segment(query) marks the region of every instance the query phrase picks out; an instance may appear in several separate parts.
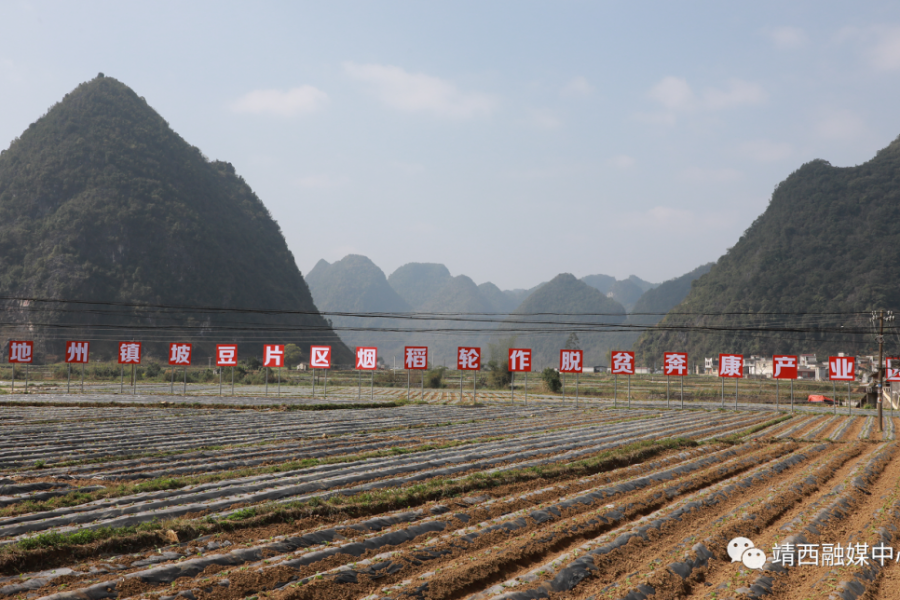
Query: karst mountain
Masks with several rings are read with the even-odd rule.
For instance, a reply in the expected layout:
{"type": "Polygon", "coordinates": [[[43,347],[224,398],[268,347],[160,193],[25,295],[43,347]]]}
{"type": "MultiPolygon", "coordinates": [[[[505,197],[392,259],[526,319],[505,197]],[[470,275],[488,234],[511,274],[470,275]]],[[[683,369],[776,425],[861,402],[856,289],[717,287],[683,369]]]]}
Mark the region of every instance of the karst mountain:
{"type": "Polygon", "coordinates": [[[164,359],[167,341],[195,341],[198,359],[210,355],[216,342],[238,340],[241,357],[261,353],[261,344],[293,342],[304,348],[314,342],[332,344],[336,362],[349,363],[353,357],[318,311],[279,227],[265,206],[230,163],[207,159],[200,150],[181,138],[145,100],[120,81],[101,75],[69,92],[0,153],[0,291],[6,311],[5,337],[26,334],[36,339],[38,353],[58,361],[65,339],[94,339],[93,353],[108,353],[116,339],[146,340],[148,352],[164,359]],[[29,299],[58,299],[54,304],[29,299]]]}
{"type": "MultiPolygon", "coordinates": [[[[766,209],[708,273],[694,282],[686,298],[652,330],[644,334],[635,346],[642,362],[659,364],[663,351],[686,350],[699,360],[723,353],[757,354],[761,355],[814,353],[823,357],[841,352],[877,355],[874,331],[869,324],[869,310],[900,310],[900,228],[900,137],[867,162],[854,167],[836,167],[823,160],[814,160],[800,167],[777,186],[766,209]]],[[[885,340],[889,348],[900,340],[893,332],[885,340]]]]}

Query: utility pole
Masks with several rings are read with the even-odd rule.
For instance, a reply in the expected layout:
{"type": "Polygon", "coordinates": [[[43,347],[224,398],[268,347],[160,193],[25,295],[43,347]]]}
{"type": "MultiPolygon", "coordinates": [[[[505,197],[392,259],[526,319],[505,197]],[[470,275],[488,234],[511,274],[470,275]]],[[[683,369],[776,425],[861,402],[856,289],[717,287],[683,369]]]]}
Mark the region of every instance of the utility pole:
{"type": "Polygon", "coordinates": [[[878,338],[879,346],[879,357],[878,366],[879,380],[877,388],[877,403],[878,413],[879,431],[883,433],[883,415],[882,400],[883,378],[882,359],[883,361],[883,338],[884,312],[882,309],[879,313],[879,334],[878,338]]]}
{"type": "MultiPolygon", "coordinates": [[[[879,333],[877,337],[879,345],[878,375],[877,394],[877,407],[878,413],[879,431],[883,433],[883,384],[884,376],[883,361],[884,325],[885,317],[884,310],[880,310],[878,314],[879,328],[879,333]]],[[[889,321],[893,320],[893,313],[890,311],[887,318],[889,321]]],[[[873,313],[873,321],[875,316],[873,313]]]]}

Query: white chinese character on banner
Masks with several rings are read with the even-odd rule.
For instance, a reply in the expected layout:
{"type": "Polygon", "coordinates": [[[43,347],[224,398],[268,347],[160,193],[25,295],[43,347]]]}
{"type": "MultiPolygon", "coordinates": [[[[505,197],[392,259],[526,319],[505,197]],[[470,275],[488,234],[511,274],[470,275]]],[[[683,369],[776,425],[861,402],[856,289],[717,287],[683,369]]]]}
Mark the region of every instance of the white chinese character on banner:
{"type": "Polygon", "coordinates": [[[86,362],[88,351],[88,342],[71,342],[68,347],[67,362],[73,362],[77,363],[86,362]]]}
{"type": "Polygon", "coordinates": [[[406,360],[407,368],[418,369],[423,369],[427,367],[427,349],[423,347],[406,347],[406,360]]]}
{"type": "Polygon", "coordinates": [[[236,366],[237,362],[236,358],[237,352],[237,345],[219,345],[217,348],[217,366],[236,366]]]}
{"type": "Polygon", "coordinates": [[[854,375],[855,359],[847,357],[835,357],[830,359],[829,363],[831,379],[836,380],[854,380],[854,375]]]}
{"type": "Polygon", "coordinates": [[[140,363],[140,343],[122,343],[120,346],[120,363],[140,363]]]}
{"type": "Polygon", "coordinates": [[[458,364],[460,369],[474,369],[479,365],[480,355],[478,351],[474,348],[459,348],[459,357],[458,364]]]}
{"type": "Polygon", "coordinates": [[[620,373],[631,374],[633,371],[633,358],[631,352],[619,352],[613,354],[613,366],[612,373],[620,373]]]}
{"type": "Polygon", "coordinates": [[[886,373],[886,379],[889,381],[900,381],[900,359],[893,358],[886,359],[887,366],[886,373]]]}
{"type": "Polygon", "coordinates": [[[376,369],[377,352],[376,348],[357,348],[357,369],[376,369]]]}
{"type": "Polygon", "coordinates": [[[724,355],[721,357],[720,372],[720,376],[740,376],[742,368],[742,357],[734,355],[724,355]]]}
{"type": "Polygon", "coordinates": [[[664,368],[667,375],[682,375],[687,371],[686,356],[680,353],[670,353],[665,356],[664,368]]]}
{"type": "Polygon", "coordinates": [[[529,371],[531,367],[531,352],[527,350],[517,349],[511,349],[509,355],[509,369],[516,372],[521,371],[529,371]]]}
{"type": "Polygon", "coordinates": [[[32,345],[25,342],[18,343],[14,342],[10,344],[10,362],[31,362],[32,354],[32,345]]]}
{"type": "Polygon", "coordinates": [[[10,361],[30,362],[32,355],[32,346],[25,342],[16,343],[11,343],[10,356],[10,361]]]}
{"type": "Polygon", "coordinates": [[[331,366],[330,359],[331,347],[325,346],[311,346],[311,353],[310,366],[314,368],[330,368],[331,366]]]}
{"type": "Polygon", "coordinates": [[[578,371],[581,369],[581,365],[582,353],[577,351],[562,351],[561,371],[565,372],[578,371]]]}
{"type": "Polygon", "coordinates": [[[797,365],[797,358],[793,356],[777,356],[774,360],[774,377],[778,378],[777,377],[781,374],[782,368],[787,368],[794,369],[797,365]]]}
{"type": "Polygon", "coordinates": [[[264,345],[264,366],[269,367],[283,367],[284,348],[282,345],[264,345]]]}
{"type": "Polygon", "coordinates": [[[191,344],[172,344],[170,347],[170,364],[189,365],[191,356],[191,344]]]}

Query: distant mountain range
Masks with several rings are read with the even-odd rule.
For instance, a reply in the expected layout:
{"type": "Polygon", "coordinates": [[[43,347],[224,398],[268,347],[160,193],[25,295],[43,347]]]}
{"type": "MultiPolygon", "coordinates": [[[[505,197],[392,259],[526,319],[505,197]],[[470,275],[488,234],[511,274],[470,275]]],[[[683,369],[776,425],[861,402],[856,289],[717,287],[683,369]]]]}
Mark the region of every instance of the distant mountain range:
{"type": "MultiPolygon", "coordinates": [[[[331,315],[330,319],[341,337],[350,346],[376,345],[387,364],[402,360],[403,345],[429,345],[433,357],[443,364],[455,364],[452,360],[459,345],[501,346],[513,338],[534,348],[537,360],[546,365],[555,364],[557,352],[569,334],[542,333],[523,335],[514,331],[527,321],[544,323],[527,328],[544,327],[554,319],[572,322],[572,317],[531,318],[527,315],[534,312],[601,315],[575,318],[591,328],[619,325],[628,322],[628,309],[638,307],[644,296],[653,293],[653,311],[665,313],[661,306],[677,304],[687,292],[684,282],[705,272],[703,268],[661,285],[648,282],[633,275],[624,281],[602,274],[585,276],[580,280],[567,273],[528,289],[502,290],[489,281],[478,285],[466,275],[452,275],[445,265],[433,263],[407,263],[388,276],[366,256],[349,255],[333,263],[322,260],[305,276],[316,306],[325,313],[342,312],[427,313],[448,315],[447,319],[411,320],[399,316],[392,318],[370,318],[331,315]],[[481,323],[449,317],[468,312],[469,318],[485,321],[481,323]],[[415,331],[422,328],[437,329],[441,332],[415,331]]],[[[629,332],[589,331],[577,336],[591,363],[602,361],[609,349],[631,346],[638,336],[629,332]]]]}

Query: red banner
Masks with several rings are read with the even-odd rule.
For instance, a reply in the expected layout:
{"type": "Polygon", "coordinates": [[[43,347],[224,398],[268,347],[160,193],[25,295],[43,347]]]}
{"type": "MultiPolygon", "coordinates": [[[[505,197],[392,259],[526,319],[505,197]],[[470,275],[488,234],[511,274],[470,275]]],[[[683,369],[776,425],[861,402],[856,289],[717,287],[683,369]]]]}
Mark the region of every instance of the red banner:
{"type": "Polygon", "coordinates": [[[329,346],[310,346],[310,368],[318,368],[331,369],[331,352],[332,348],[329,346]]]}
{"type": "Polygon", "coordinates": [[[218,367],[232,366],[237,366],[238,344],[218,344],[216,347],[216,363],[218,367]]]}
{"type": "Polygon", "coordinates": [[[890,382],[900,381],[900,357],[889,357],[885,359],[886,361],[886,380],[890,382]]]}
{"type": "Polygon", "coordinates": [[[119,364],[140,364],[142,349],[141,342],[120,342],[119,347],[118,360],[119,364]]]}
{"type": "Polygon", "coordinates": [[[773,355],[773,378],[780,379],[798,379],[798,357],[791,355],[773,355]]]}
{"type": "Polygon", "coordinates": [[[191,344],[181,343],[171,343],[169,353],[169,366],[187,366],[191,364],[192,346],[191,344]]]}
{"type": "Polygon", "coordinates": [[[10,341],[9,346],[8,363],[31,363],[33,360],[33,341],[10,341]]]}
{"type": "Polygon", "coordinates": [[[664,361],[663,368],[665,376],[686,376],[688,373],[688,354],[679,352],[664,352],[664,361]]]}
{"type": "Polygon", "coordinates": [[[516,349],[510,348],[508,357],[509,372],[530,372],[532,369],[532,349],[516,349]]]}
{"type": "Polygon", "coordinates": [[[406,346],[404,349],[404,365],[406,370],[423,370],[428,368],[428,348],[416,346],[414,347],[406,346]]]}
{"type": "Polygon", "coordinates": [[[458,359],[457,370],[480,370],[481,349],[477,347],[458,347],[458,352],[457,357],[458,359]]]}
{"type": "Polygon", "coordinates": [[[263,367],[279,368],[284,366],[284,345],[264,345],[264,356],[263,367]]]}
{"type": "Polygon", "coordinates": [[[635,357],[634,352],[626,351],[612,351],[612,364],[611,373],[616,374],[620,374],[633,375],[635,372],[635,357]]]}
{"type": "Polygon", "coordinates": [[[829,357],[829,379],[833,381],[853,381],[855,378],[855,357],[829,357]]]}
{"type": "Polygon", "coordinates": [[[583,351],[581,350],[563,349],[565,350],[560,350],[560,366],[559,371],[562,373],[583,373],[583,351]]]}
{"type": "Polygon", "coordinates": [[[66,354],[65,363],[77,363],[84,364],[89,362],[89,349],[90,343],[86,341],[66,341],[66,354]]]}
{"type": "Polygon", "coordinates": [[[719,359],[719,376],[729,378],[743,378],[743,355],[724,354],[720,354],[719,359]]]}
{"type": "Polygon", "coordinates": [[[356,347],[356,370],[377,370],[377,347],[356,347]]]}

